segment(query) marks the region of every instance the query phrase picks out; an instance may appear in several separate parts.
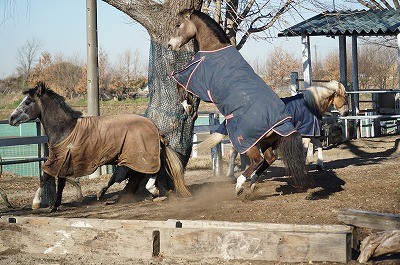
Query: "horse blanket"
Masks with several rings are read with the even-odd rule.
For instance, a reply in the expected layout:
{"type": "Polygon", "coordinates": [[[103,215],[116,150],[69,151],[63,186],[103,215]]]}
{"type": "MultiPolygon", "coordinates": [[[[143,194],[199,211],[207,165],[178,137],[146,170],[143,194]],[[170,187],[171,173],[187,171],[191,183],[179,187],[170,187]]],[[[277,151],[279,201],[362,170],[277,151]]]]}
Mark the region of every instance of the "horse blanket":
{"type": "MultiPolygon", "coordinates": [[[[311,107],[304,98],[303,94],[299,94],[294,96],[283,98],[281,99],[285,104],[285,108],[292,118],[291,123],[302,136],[310,137],[314,136],[318,137],[321,136],[322,119],[322,115],[316,110],[311,107]]],[[[228,135],[224,120],[221,124],[217,130],[217,132],[221,134],[228,135]]]]}
{"type": "Polygon", "coordinates": [[[302,94],[300,94],[290,97],[282,98],[282,100],[285,104],[285,108],[292,118],[291,122],[297,130],[302,136],[310,137],[314,136],[317,137],[321,136],[322,120],[322,116],[319,111],[311,107],[307,102],[302,94]]]}
{"type": "Polygon", "coordinates": [[[75,127],[68,137],[58,144],[49,147],[49,156],[46,162],[42,165],[42,170],[53,177],[63,176],[64,177],[79,177],[93,173],[100,166],[106,164],[115,164],[128,167],[136,171],[148,174],[153,174],[159,171],[161,165],[160,154],[160,135],[158,129],[152,121],[144,117],[137,115],[117,115],[115,116],[96,116],[79,118],[75,127]]]}
{"type": "Polygon", "coordinates": [[[263,80],[259,77],[236,49],[232,45],[215,51],[200,51],[196,53],[191,61],[187,63],[184,69],[172,73],[171,76],[182,86],[189,92],[194,94],[206,102],[213,102],[226,119],[226,124],[230,139],[236,150],[240,153],[244,153],[258,142],[261,138],[272,130],[281,135],[286,136],[296,131],[290,122],[291,116],[285,111],[285,105],[272,89],[267,86],[263,80]]]}

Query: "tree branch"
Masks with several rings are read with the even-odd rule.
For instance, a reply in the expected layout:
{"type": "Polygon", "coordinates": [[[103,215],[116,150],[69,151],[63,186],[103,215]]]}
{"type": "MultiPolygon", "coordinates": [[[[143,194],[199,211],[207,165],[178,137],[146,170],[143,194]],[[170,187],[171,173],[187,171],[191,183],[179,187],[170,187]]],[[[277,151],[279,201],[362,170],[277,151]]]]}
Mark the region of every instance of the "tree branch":
{"type": "Polygon", "coordinates": [[[268,23],[260,27],[253,27],[253,26],[256,22],[257,21],[267,17],[269,16],[260,16],[253,20],[250,25],[249,29],[246,32],[242,37],[240,41],[237,45],[236,47],[239,51],[243,46],[244,44],[250,36],[252,34],[258,32],[264,31],[269,28],[287,11],[290,7],[294,0],[288,0],[279,10],[268,23]]]}

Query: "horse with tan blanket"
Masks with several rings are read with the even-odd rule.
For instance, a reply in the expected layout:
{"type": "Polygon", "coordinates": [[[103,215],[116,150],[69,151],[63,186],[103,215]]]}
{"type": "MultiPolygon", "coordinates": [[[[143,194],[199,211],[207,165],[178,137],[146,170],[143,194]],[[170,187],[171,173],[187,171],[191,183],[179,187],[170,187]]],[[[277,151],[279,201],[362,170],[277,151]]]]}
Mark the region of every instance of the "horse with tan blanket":
{"type": "MultiPolygon", "coordinates": [[[[32,204],[32,209],[40,208],[42,189],[47,180],[53,177],[58,178],[57,197],[52,209],[56,209],[61,203],[63,189],[65,185],[66,178],[75,178],[91,174],[99,167],[106,164],[114,164],[128,167],[139,174],[157,174],[164,167],[173,181],[177,192],[183,196],[191,195],[184,183],[182,163],[177,155],[165,142],[158,129],[152,121],[139,115],[125,115],[90,117],[82,117],[82,113],[73,109],[67,105],[63,97],[46,87],[44,83],[40,82],[34,87],[24,92],[25,97],[9,118],[10,125],[17,126],[22,123],[36,119],[40,119],[48,139],[50,153],[48,158],[42,167],[44,173],[32,204]]],[[[153,184],[149,191],[157,196],[157,188],[153,184]]],[[[76,188],[80,188],[77,183],[72,182],[76,188]]]]}

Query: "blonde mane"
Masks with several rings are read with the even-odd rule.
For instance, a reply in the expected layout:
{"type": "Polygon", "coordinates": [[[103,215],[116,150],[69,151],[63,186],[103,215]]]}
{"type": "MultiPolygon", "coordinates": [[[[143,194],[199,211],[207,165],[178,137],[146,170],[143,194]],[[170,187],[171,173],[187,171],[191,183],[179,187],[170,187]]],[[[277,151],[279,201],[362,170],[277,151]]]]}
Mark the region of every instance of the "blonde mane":
{"type": "Polygon", "coordinates": [[[339,92],[340,87],[343,91],[343,93],[345,93],[345,89],[343,85],[339,82],[334,80],[331,81],[322,85],[316,86],[312,86],[308,88],[303,92],[304,98],[311,108],[318,110],[318,111],[323,112],[322,108],[325,104],[326,99],[333,95],[335,92],[339,92]]]}

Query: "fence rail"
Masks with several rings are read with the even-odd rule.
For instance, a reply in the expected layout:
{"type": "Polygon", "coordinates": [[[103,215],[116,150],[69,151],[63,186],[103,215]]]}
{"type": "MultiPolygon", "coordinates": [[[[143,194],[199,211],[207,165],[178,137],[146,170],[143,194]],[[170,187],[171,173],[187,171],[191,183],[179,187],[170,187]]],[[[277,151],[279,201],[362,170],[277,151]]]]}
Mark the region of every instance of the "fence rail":
{"type": "MultiPolygon", "coordinates": [[[[2,158],[0,153],[0,166],[19,164],[27,163],[38,162],[39,170],[39,174],[41,174],[41,162],[46,161],[48,154],[48,148],[47,144],[48,140],[47,136],[41,134],[41,124],[39,120],[36,120],[32,122],[36,124],[36,136],[12,136],[0,137],[0,147],[5,147],[27,145],[38,145],[38,152],[36,157],[14,158],[6,159],[8,158],[2,158]]],[[[194,133],[209,133],[213,132],[217,130],[219,126],[219,113],[215,112],[200,112],[198,114],[203,116],[208,115],[209,119],[209,125],[196,125],[194,128],[194,133]]],[[[220,144],[212,149],[211,153],[213,164],[214,174],[219,174],[221,166],[222,160],[222,148],[220,144]]],[[[8,124],[8,120],[0,120],[0,125],[3,124],[3,125],[8,124]]],[[[193,141],[193,144],[197,144],[201,141],[193,141]]]]}

